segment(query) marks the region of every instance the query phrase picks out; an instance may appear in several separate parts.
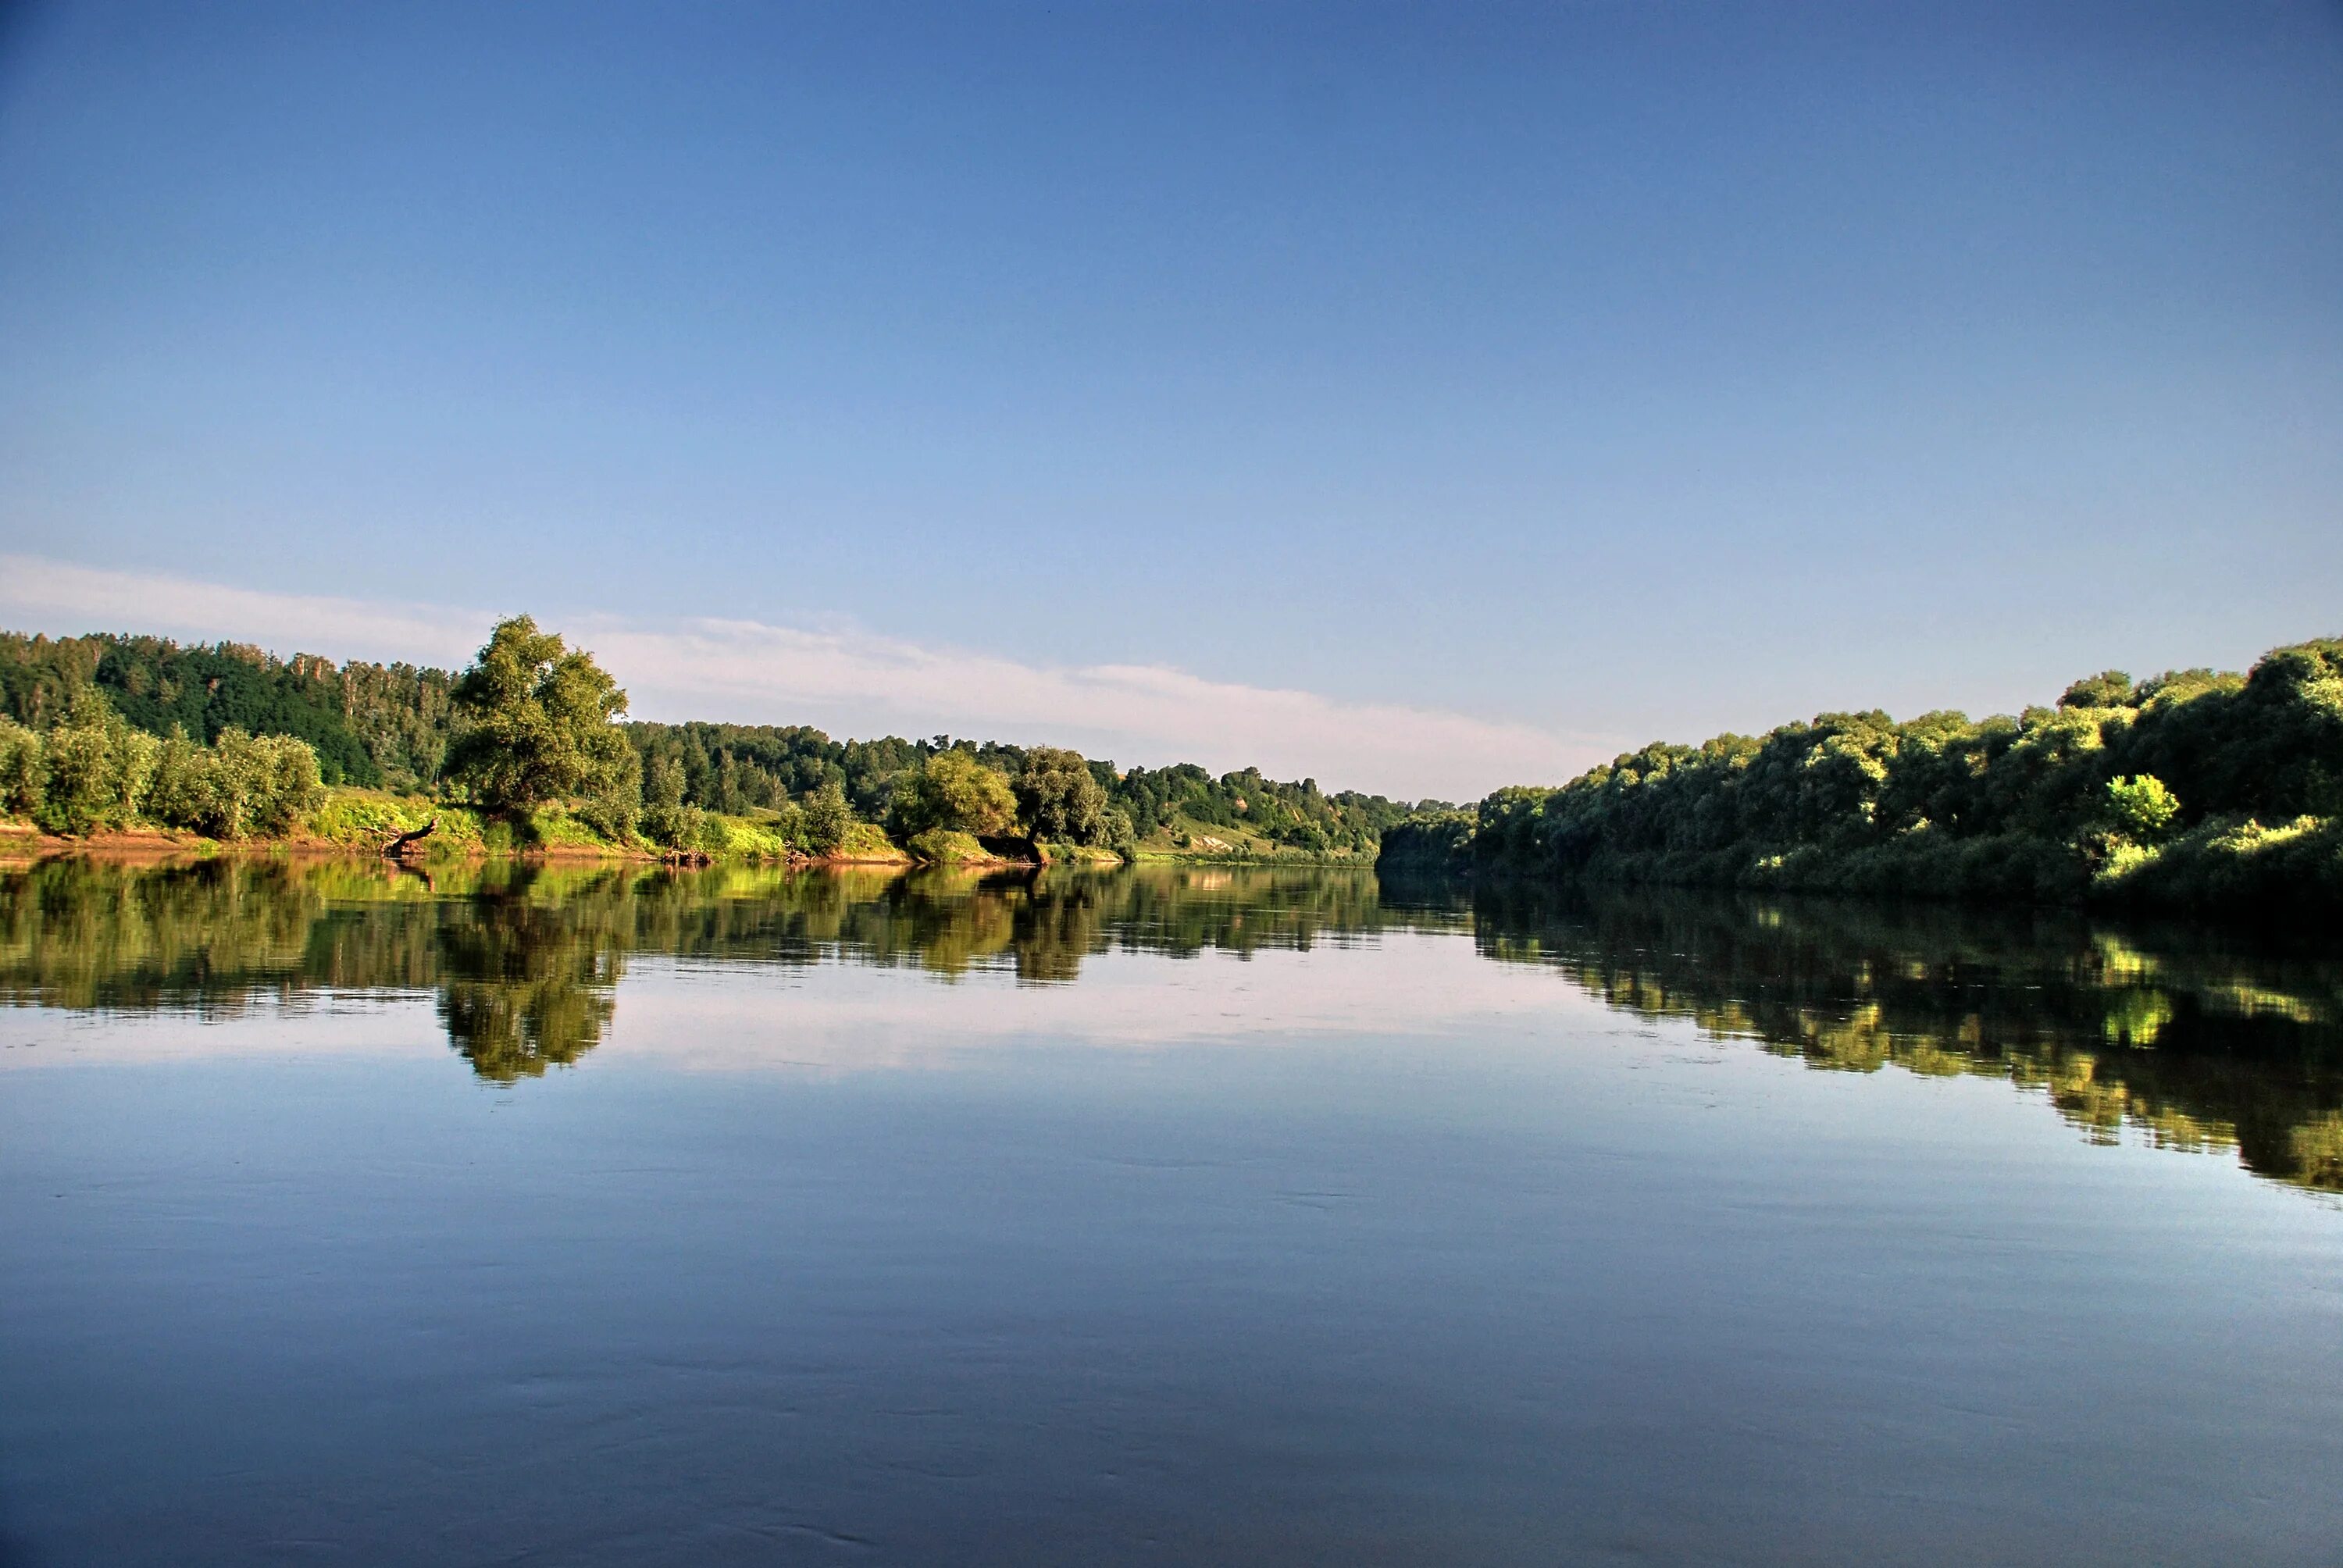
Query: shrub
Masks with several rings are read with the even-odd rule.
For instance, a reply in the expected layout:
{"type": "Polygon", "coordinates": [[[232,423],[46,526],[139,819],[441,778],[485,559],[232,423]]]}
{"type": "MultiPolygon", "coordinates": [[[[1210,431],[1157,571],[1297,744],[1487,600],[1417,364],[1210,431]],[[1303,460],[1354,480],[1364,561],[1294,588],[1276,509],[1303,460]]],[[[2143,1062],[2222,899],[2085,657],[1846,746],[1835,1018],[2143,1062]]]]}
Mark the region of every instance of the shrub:
{"type": "Polygon", "coordinates": [[[159,742],[130,726],[94,688],[77,691],[66,720],[47,733],[41,743],[46,775],[36,819],[51,831],[83,835],[105,827],[124,827],[136,819],[156,765],[159,742]]]}
{"type": "Polygon", "coordinates": [[[803,810],[803,840],[808,850],[818,857],[834,854],[843,846],[855,821],[841,786],[834,780],[825,783],[805,804],[803,810]]]}
{"type": "Polygon", "coordinates": [[[681,764],[670,757],[653,760],[643,793],[645,802],[641,814],[642,832],[655,843],[669,849],[697,848],[704,829],[704,814],[699,806],[685,804],[686,777],[681,764]]]}
{"type": "Polygon", "coordinates": [[[623,843],[635,838],[643,806],[642,773],[640,757],[630,748],[592,781],[592,791],[578,804],[576,813],[578,819],[610,841],[623,843]]]}
{"type": "Polygon", "coordinates": [[[1120,806],[1111,806],[1104,811],[1101,828],[1093,842],[1127,861],[1137,857],[1138,837],[1134,824],[1128,811],[1120,806]]]}
{"type": "Polygon", "coordinates": [[[0,809],[13,815],[32,816],[40,807],[44,797],[46,774],[42,737],[5,718],[0,718],[0,809]]]}
{"type": "Polygon", "coordinates": [[[296,830],[326,799],[320,767],[314,747],[292,736],[274,735],[245,739],[238,731],[225,731],[220,739],[224,744],[232,734],[243,739],[246,751],[238,765],[245,789],[249,830],[279,837],[296,830]]]}
{"type": "Polygon", "coordinates": [[[148,815],[166,825],[191,829],[213,838],[234,839],[254,835],[282,836],[295,831],[326,799],[320,768],[314,748],[295,737],[276,735],[255,738],[234,729],[223,730],[214,747],[206,749],[176,735],[162,743],[148,800],[148,815]]]}
{"type": "Polygon", "coordinates": [[[215,837],[231,836],[228,830],[239,821],[241,807],[216,751],[194,743],[177,731],[162,742],[146,808],[149,817],[165,825],[203,832],[215,837]]]}

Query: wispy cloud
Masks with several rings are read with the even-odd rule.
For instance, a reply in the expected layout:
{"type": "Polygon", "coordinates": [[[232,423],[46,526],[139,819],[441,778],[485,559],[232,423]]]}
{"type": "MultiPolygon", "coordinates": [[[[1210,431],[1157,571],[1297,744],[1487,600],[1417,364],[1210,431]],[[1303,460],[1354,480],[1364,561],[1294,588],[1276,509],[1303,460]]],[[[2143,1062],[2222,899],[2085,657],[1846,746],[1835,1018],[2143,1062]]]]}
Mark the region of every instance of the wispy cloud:
{"type": "MultiPolygon", "coordinates": [[[[1410,797],[1472,798],[1504,782],[1557,782],[1615,749],[1601,740],[1436,709],[1334,699],[1307,691],[1213,681],[1172,667],[1120,665],[1057,667],[866,633],[708,619],[659,623],[596,615],[540,618],[593,650],[629,689],[637,717],[817,724],[840,734],[940,732],[1066,745],[1131,764],[1194,760],[1219,770],[1257,763],[1268,774],[1410,797]]],[[[457,666],[468,661],[497,616],[491,610],[271,593],[170,576],[116,571],[30,557],[0,556],[0,620],[12,628],[66,632],[110,629],[257,643],[278,651],[457,666]]]]}

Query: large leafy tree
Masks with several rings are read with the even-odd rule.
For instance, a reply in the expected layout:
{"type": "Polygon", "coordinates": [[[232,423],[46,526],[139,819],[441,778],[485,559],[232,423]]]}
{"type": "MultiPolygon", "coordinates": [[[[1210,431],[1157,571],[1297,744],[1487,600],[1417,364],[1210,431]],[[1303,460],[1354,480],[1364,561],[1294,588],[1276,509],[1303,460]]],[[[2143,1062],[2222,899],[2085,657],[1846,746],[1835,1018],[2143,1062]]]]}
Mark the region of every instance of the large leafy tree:
{"type": "Polygon", "coordinates": [[[1090,844],[1098,841],[1104,829],[1108,802],[1106,792],[1082,757],[1072,750],[1038,746],[1028,750],[1014,789],[1021,815],[1035,839],[1090,844]]]}
{"type": "Polygon", "coordinates": [[[1008,779],[964,750],[951,749],[934,754],[899,784],[891,809],[897,831],[906,837],[934,829],[985,835],[1005,832],[1013,823],[1018,804],[1008,779]]]}
{"type": "Polygon", "coordinates": [[[458,731],[447,755],[447,774],[492,809],[524,808],[562,799],[611,799],[639,785],[639,761],[616,721],[627,714],[628,696],[586,651],[568,648],[560,636],[540,631],[532,618],[523,615],[498,623],[474,665],[464,672],[451,693],[458,731]]]}

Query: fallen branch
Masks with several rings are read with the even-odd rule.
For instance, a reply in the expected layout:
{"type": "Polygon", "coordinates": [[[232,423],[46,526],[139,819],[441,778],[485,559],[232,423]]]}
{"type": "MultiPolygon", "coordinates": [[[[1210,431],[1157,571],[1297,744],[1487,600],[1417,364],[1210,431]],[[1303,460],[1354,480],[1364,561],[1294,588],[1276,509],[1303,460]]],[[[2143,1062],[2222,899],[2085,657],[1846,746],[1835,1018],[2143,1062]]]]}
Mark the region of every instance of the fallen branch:
{"type": "Polygon", "coordinates": [[[438,825],[436,818],[420,829],[401,833],[384,844],[380,854],[387,859],[398,859],[408,846],[431,835],[438,825]]]}

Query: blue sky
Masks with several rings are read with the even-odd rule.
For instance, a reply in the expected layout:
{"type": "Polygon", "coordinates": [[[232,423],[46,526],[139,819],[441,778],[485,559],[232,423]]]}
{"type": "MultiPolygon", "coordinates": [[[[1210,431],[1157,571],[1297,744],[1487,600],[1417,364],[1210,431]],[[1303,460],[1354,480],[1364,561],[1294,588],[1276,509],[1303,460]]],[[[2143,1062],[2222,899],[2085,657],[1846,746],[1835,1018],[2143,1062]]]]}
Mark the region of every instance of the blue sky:
{"type": "Polygon", "coordinates": [[[380,657],[406,626],[456,658],[496,612],[522,608],[635,652],[643,711],[1051,739],[1458,797],[1666,739],[1850,708],[2011,709],[2098,667],[2239,666],[2271,644],[2343,630],[2343,14],[2313,5],[1364,5],[87,6],[32,4],[0,25],[0,612],[14,626],[148,628],[380,657]]]}

